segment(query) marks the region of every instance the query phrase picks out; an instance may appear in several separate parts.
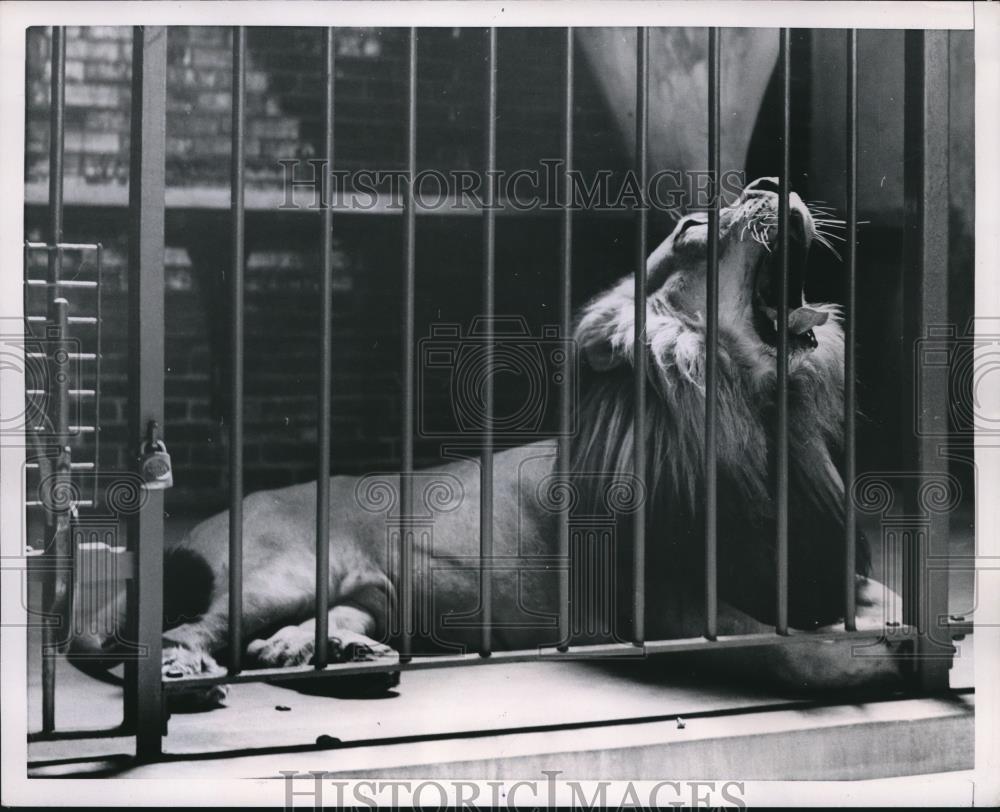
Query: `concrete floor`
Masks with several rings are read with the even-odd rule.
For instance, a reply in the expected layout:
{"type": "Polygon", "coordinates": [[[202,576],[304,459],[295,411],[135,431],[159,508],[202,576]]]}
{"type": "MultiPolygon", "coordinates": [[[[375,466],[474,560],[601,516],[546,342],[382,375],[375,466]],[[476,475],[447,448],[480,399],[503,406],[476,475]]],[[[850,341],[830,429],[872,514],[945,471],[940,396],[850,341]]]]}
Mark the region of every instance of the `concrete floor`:
{"type": "MultiPolygon", "coordinates": [[[[794,724],[781,714],[795,713],[801,722],[820,711],[793,708],[801,698],[748,685],[745,674],[728,682],[712,681],[687,669],[681,661],[668,657],[640,664],[528,663],[406,673],[393,695],[378,699],[342,699],[312,682],[291,688],[264,684],[233,685],[226,707],[206,713],[172,714],[164,750],[177,759],[139,769],[121,759],[135,752],[131,737],[32,743],[29,748],[30,775],[113,775],[173,777],[201,774],[240,776],[275,775],[277,769],[296,769],[295,764],[315,762],[317,737],[330,737],[342,743],[334,755],[324,755],[322,769],[333,770],[337,763],[361,771],[385,765],[386,744],[401,749],[396,756],[431,763],[446,757],[459,758],[485,746],[503,750],[529,727],[546,725],[545,742],[557,734],[581,741],[605,740],[612,725],[617,735],[634,737],[633,724],[675,724],[674,717],[721,718],[732,727],[742,717],[762,727],[794,724]]],[[[121,718],[121,688],[91,679],[60,659],[57,668],[56,729],[113,727],[121,718]]],[[[29,731],[40,729],[40,679],[38,639],[33,639],[29,651],[29,731]]],[[[871,706],[854,703],[851,721],[835,708],[824,710],[839,726],[880,720],[893,703],[877,702],[871,706]]],[[[973,636],[963,641],[951,675],[955,689],[972,686],[973,636]]],[[[972,607],[972,573],[952,573],[952,612],[966,614],[972,607]]],[[[971,704],[919,710],[937,724],[953,725],[959,716],[971,725],[971,704]]],[[[955,548],[971,549],[971,535],[958,533],[955,548]]],[[[961,768],[929,760],[926,770],[961,768]]],[[[820,724],[824,717],[815,717],[809,724],[820,724]]]]}

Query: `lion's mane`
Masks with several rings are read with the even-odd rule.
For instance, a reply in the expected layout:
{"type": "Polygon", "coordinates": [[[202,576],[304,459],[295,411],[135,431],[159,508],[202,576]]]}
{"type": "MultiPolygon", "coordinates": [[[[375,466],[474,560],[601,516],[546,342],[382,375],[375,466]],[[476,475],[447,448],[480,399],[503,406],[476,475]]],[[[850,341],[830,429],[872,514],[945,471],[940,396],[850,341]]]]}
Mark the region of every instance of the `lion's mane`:
{"type": "MultiPolygon", "coordinates": [[[[659,290],[647,299],[646,478],[647,591],[677,588],[698,594],[704,570],[704,320],[675,310],[659,290]]],[[[720,322],[718,378],[718,528],[720,597],[764,622],[775,622],[775,499],[776,376],[774,350],[720,322]]],[[[792,357],[789,370],[789,621],[796,628],[810,628],[842,619],[845,569],[843,485],[837,466],[843,446],[843,334],[836,305],[811,305],[831,314],[826,323],[816,329],[818,348],[792,357]]],[[[580,513],[594,512],[605,497],[602,492],[615,477],[634,475],[633,284],[629,278],[585,307],[574,334],[583,357],[577,426],[569,467],[580,513]]],[[[618,514],[619,568],[630,568],[631,515],[618,514]]],[[[870,564],[868,545],[861,533],[855,534],[858,571],[866,574],[870,564]]],[[[624,602],[620,614],[629,615],[624,602]]]]}

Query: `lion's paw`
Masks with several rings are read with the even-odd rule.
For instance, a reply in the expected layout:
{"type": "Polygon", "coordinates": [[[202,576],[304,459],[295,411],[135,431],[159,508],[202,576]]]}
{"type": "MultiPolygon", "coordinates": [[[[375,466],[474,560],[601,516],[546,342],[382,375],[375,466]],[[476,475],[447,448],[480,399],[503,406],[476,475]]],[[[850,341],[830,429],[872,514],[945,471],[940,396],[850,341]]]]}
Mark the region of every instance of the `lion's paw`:
{"type": "Polygon", "coordinates": [[[396,652],[390,647],[357,633],[340,629],[335,629],[330,634],[331,655],[339,662],[373,661],[396,656],[396,652]]]}
{"type": "MultiPolygon", "coordinates": [[[[206,652],[175,645],[164,640],[161,672],[164,679],[168,681],[189,676],[211,676],[223,674],[223,670],[214,659],[206,652]]],[[[182,692],[171,696],[171,708],[178,710],[196,710],[207,709],[221,706],[228,695],[228,685],[214,685],[182,692]]]]}
{"type": "Polygon", "coordinates": [[[309,664],[312,660],[315,642],[313,634],[297,626],[285,626],[265,640],[259,639],[252,641],[247,648],[247,654],[265,667],[283,667],[309,664]]]}
{"type": "MultiPolygon", "coordinates": [[[[313,633],[298,626],[285,626],[266,640],[255,640],[248,645],[247,653],[262,665],[268,667],[282,667],[306,665],[312,662],[315,651],[315,639],[313,633]]],[[[329,657],[332,662],[348,662],[369,661],[395,656],[394,650],[387,646],[358,633],[341,629],[332,629],[329,636],[329,657]]]]}

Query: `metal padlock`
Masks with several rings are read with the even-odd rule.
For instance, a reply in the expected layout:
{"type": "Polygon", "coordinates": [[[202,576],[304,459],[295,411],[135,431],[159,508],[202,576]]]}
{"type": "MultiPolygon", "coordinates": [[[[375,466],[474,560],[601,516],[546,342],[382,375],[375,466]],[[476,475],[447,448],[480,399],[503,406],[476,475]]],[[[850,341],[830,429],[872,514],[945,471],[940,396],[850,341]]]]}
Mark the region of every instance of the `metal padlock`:
{"type": "Polygon", "coordinates": [[[147,490],[160,490],[167,489],[173,486],[173,477],[170,456],[163,442],[158,440],[152,442],[147,440],[143,444],[140,450],[140,470],[147,490]]]}

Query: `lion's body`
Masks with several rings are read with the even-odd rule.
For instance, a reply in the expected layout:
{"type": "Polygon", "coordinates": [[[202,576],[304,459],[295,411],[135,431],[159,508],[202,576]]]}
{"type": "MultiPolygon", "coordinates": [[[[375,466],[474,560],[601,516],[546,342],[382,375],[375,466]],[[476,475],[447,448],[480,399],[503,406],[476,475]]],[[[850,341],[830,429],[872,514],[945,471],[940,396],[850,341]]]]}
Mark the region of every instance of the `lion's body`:
{"type": "MultiPolygon", "coordinates": [[[[413,474],[410,559],[413,589],[413,653],[478,649],[482,635],[480,565],[493,584],[491,649],[516,649],[559,645],[560,578],[569,571],[573,644],[629,640],[633,630],[632,523],[638,503],[646,505],[646,640],[698,636],[704,631],[704,416],[705,412],[704,239],[682,225],[650,258],[647,311],[646,472],[634,471],[634,288],[627,278],[583,310],[574,337],[583,359],[576,427],[566,465],[559,467],[555,440],[497,452],[494,460],[492,556],[480,559],[480,472],[478,460],[457,461],[413,474]],[[572,555],[560,555],[559,514],[568,510],[572,555]]],[[[776,207],[776,195],[752,183],[740,203],[723,212],[718,379],[719,634],[766,632],[775,618],[775,538],[776,370],[774,349],[762,338],[759,321],[771,312],[759,293],[764,250],[756,222],[776,207]],[[749,226],[756,238],[743,240],[749,226]]],[[[812,306],[799,309],[789,365],[788,437],[789,489],[789,620],[794,627],[810,629],[842,623],[845,591],[843,485],[836,465],[842,442],[843,336],[833,306],[812,306]]],[[[330,478],[329,628],[336,656],[388,657],[399,633],[400,493],[398,474],[330,478]]],[[[316,485],[312,483],[253,494],[244,500],[243,648],[259,664],[280,665],[308,662],[314,638],[316,485]]],[[[175,676],[212,670],[228,643],[228,515],[223,513],[198,525],[168,556],[167,605],[186,607],[187,618],[169,620],[164,637],[164,674],[175,676]],[[205,595],[170,601],[185,589],[192,567],[201,569],[205,595]]],[[[785,682],[841,687],[896,676],[896,668],[886,657],[852,657],[849,644],[802,643],[767,649],[754,666],[785,682]]],[[[882,625],[884,606],[897,597],[865,577],[867,547],[859,536],[857,590],[860,626],[882,625]]],[[[811,229],[808,212],[793,194],[794,210],[811,229]]],[[[746,662],[737,651],[723,665],[730,669],[746,662]]],[[[881,643],[868,653],[888,653],[881,643]]]]}
{"type": "MultiPolygon", "coordinates": [[[[474,612],[480,600],[476,559],[479,554],[479,462],[461,460],[414,474],[413,559],[418,572],[413,582],[416,606],[433,606],[433,613],[419,616],[423,642],[444,641],[476,648],[480,638],[476,619],[449,623],[444,619],[474,612]],[[432,617],[436,627],[433,636],[425,630],[432,617]],[[435,502],[435,493],[443,494],[446,501],[435,502]]],[[[303,621],[313,612],[315,591],[316,483],[309,483],[253,494],[244,501],[244,644],[281,626],[303,621]]],[[[394,599],[387,574],[399,558],[398,475],[330,478],[330,603],[348,602],[365,606],[377,621],[370,635],[381,638],[388,632],[394,599]],[[384,506],[380,500],[387,493],[394,494],[384,506]]],[[[550,474],[555,458],[555,443],[545,442],[497,453],[495,459],[494,555],[509,566],[516,556],[527,569],[533,557],[545,568],[522,572],[533,611],[554,613],[558,588],[552,558],[558,554],[555,516],[538,505],[538,483],[550,474]]],[[[213,604],[224,616],[228,611],[228,513],[220,513],[199,525],[178,545],[192,551],[209,564],[214,577],[213,604]]],[[[551,621],[547,634],[511,628],[519,614],[510,584],[512,572],[496,571],[494,609],[497,622],[495,645],[498,649],[558,640],[551,621]]]]}

